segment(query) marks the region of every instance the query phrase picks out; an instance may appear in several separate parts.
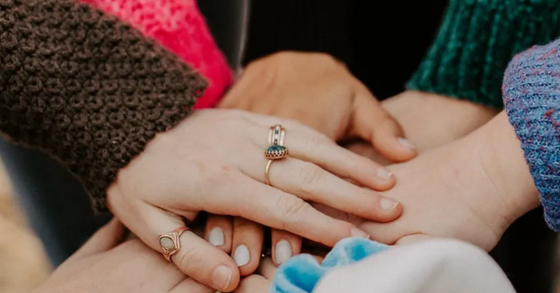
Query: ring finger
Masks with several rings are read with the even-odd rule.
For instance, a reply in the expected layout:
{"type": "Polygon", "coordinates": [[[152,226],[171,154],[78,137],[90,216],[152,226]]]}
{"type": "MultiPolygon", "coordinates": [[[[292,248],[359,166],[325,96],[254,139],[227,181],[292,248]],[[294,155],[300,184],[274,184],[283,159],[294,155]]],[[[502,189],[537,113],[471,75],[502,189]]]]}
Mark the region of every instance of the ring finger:
{"type": "MultiPolygon", "coordinates": [[[[367,187],[380,191],[389,189],[395,184],[395,177],[384,167],[366,158],[360,156],[338,145],[327,137],[317,132],[310,128],[289,120],[284,120],[285,136],[284,141],[284,145],[289,148],[290,156],[305,161],[311,162],[340,177],[352,179],[367,187]]],[[[253,115],[247,117],[261,126],[262,132],[256,131],[253,139],[254,143],[265,150],[271,145],[267,143],[267,137],[271,135],[266,133],[267,129],[272,125],[279,124],[277,117],[261,116],[257,119],[253,115]]]]}
{"type": "Polygon", "coordinates": [[[239,268],[241,276],[246,276],[252,274],[258,267],[262,251],[264,236],[264,231],[261,225],[239,217],[233,219],[233,243],[232,245],[233,249],[232,256],[239,268]]]}

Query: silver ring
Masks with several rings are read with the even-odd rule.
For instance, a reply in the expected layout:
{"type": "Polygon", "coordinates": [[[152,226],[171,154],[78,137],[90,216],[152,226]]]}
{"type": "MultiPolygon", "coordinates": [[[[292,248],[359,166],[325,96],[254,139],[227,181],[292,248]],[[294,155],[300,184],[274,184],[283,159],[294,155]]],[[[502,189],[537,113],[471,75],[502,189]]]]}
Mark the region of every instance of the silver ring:
{"type": "Polygon", "coordinates": [[[269,145],[278,145],[282,146],[284,145],[285,133],[286,132],[284,128],[280,125],[275,125],[270,128],[269,133],[268,141],[269,145]]]}

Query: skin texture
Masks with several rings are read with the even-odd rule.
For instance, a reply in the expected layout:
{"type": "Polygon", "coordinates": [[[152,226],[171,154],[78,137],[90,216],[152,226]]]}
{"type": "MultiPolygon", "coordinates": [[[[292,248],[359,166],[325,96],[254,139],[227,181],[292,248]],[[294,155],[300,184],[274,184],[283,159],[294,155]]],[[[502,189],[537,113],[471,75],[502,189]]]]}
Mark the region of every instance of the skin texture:
{"type": "Polygon", "coordinates": [[[534,185],[516,136],[504,112],[484,126],[466,137],[426,152],[413,161],[390,167],[401,179],[397,185],[385,194],[401,201],[407,210],[396,222],[379,225],[366,221],[359,226],[372,234],[372,238],[387,243],[394,243],[405,240],[410,236],[421,235],[456,238],[470,242],[488,251],[495,246],[505,230],[512,222],[525,213],[538,206],[538,193],[534,185]]]}
{"type": "MultiPolygon", "coordinates": [[[[222,101],[219,107],[240,109],[257,113],[293,119],[318,131],[334,141],[350,138],[359,138],[366,141],[387,158],[394,161],[407,161],[416,155],[416,148],[405,139],[400,125],[382,108],[380,104],[364,85],[355,78],[342,63],[328,55],[319,53],[281,52],[253,61],[244,71],[242,76],[222,101]]],[[[235,259],[235,250],[241,245],[247,245],[252,256],[250,262],[239,267],[242,276],[249,275],[257,269],[263,241],[263,227],[256,223],[240,219],[234,219],[212,214],[208,220],[207,231],[211,231],[219,224],[228,236],[227,245],[219,245],[235,259]]],[[[289,232],[272,228],[272,259],[278,265],[289,256],[297,254],[301,251],[302,238],[289,232]]],[[[380,173],[381,176],[392,177],[390,173],[380,173]]],[[[289,129],[286,136],[290,136],[289,129]]]]}
{"type": "MultiPolygon", "coordinates": [[[[384,194],[400,200],[406,209],[403,215],[394,222],[382,224],[373,223],[324,207],[317,207],[323,212],[354,223],[370,233],[374,240],[390,244],[403,245],[432,238],[454,238],[472,243],[487,251],[494,247],[505,230],[513,221],[539,204],[538,193],[534,185],[517,138],[503,111],[488,123],[468,136],[425,152],[412,161],[390,166],[397,176],[401,178],[395,187],[384,194]]],[[[243,293],[264,292],[270,283],[272,273],[266,273],[261,269],[258,275],[252,275],[244,280],[236,292],[243,293]]]]}
{"type": "MultiPolygon", "coordinates": [[[[173,129],[158,135],[148,145],[144,152],[119,172],[117,180],[108,188],[107,199],[111,210],[129,229],[151,248],[161,251],[157,236],[185,225],[183,219],[190,223],[202,211],[220,215],[238,216],[253,222],[292,233],[331,246],[339,240],[352,235],[367,238],[366,233],[349,223],[331,218],[314,210],[308,202],[317,202],[376,221],[392,221],[400,215],[402,207],[395,202],[378,195],[373,189],[385,190],[394,184],[394,177],[379,177],[381,166],[340,147],[327,137],[308,127],[294,121],[235,110],[212,110],[197,111],[173,129]],[[263,153],[268,146],[266,139],[270,125],[282,124],[290,131],[285,143],[290,151],[290,156],[273,164],[270,172],[273,188],[264,184],[264,171],[267,161],[263,153]],[[360,188],[341,178],[349,178],[369,188],[360,188]]],[[[182,248],[171,258],[181,271],[198,282],[224,292],[232,291],[238,284],[240,275],[237,265],[225,252],[190,232],[185,232],[181,238],[182,248]]]]}
{"type": "Polygon", "coordinates": [[[311,127],[335,141],[347,138],[358,137],[371,143],[386,157],[395,161],[405,161],[415,157],[416,150],[398,140],[405,137],[398,122],[386,112],[365,86],[352,75],[344,65],[329,55],[320,53],[280,52],[252,62],[244,71],[242,76],[220,103],[219,107],[240,109],[256,113],[293,119],[311,127]]]}
{"type": "MultiPolygon", "coordinates": [[[[398,95],[383,101],[382,105],[392,116],[396,118],[402,127],[406,137],[417,147],[418,153],[446,144],[469,134],[491,120],[499,111],[463,100],[451,98],[431,93],[412,91],[406,91],[398,95]]],[[[354,141],[343,144],[349,149],[361,155],[384,165],[396,163],[384,157],[368,143],[364,141],[354,141]]]]}
{"type": "MultiPolygon", "coordinates": [[[[342,144],[350,150],[384,165],[403,161],[380,148],[366,136],[355,135],[361,132],[347,128],[362,122],[375,133],[377,121],[369,121],[367,117],[375,117],[380,105],[390,115],[382,114],[386,119],[381,125],[385,124],[396,130],[393,135],[404,136],[420,153],[463,137],[486,123],[496,115],[497,111],[470,102],[417,91],[407,91],[380,103],[375,102],[375,98],[367,91],[362,91],[362,95],[349,95],[353,86],[363,90],[363,86],[350,75],[345,67],[326,55],[286,52],[267,57],[257,61],[249,66],[240,80],[224,100],[221,106],[228,107],[237,107],[251,111],[292,118],[325,133],[333,140],[356,138],[342,144]],[[356,102],[357,96],[374,102],[371,108],[362,106],[355,108],[365,110],[351,112],[353,107],[348,105],[356,102]],[[349,122],[349,117],[356,117],[353,122],[349,122]],[[395,117],[397,124],[389,117],[395,117]],[[345,91],[334,90],[345,88],[345,91]],[[351,85],[344,86],[344,82],[351,85]]],[[[211,215],[207,223],[207,231],[212,231],[219,222],[229,244],[234,237],[237,243],[223,248],[234,257],[235,248],[242,244],[248,245],[251,255],[260,255],[263,241],[263,227],[253,223],[246,223],[240,233],[236,232],[235,219],[211,215]]],[[[271,255],[275,264],[280,265],[278,257],[286,255],[277,251],[278,243],[283,240],[290,244],[291,256],[301,252],[302,241],[299,236],[272,228],[271,255]]],[[[257,269],[259,258],[254,256],[249,263],[240,267],[241,276],[249,275],[257,269]]],[[[394,149],[401,150],[394,145],[386,144],[394,149]]]]}
{"type": "Polygon", "coordinates": [[[188,278],[174,266],[163,259],[158,253],[147,247],[138,239],[123,241],[124,226],[115,219],[101,229],[78,251],[60,266],[56,270],[45,283],[31,293],[62,293],[85,292],[104,292],[109,293],[126,292],[149,293],[157,292],[168,293],[178,293],[182,292],[197,293],[214,293],[215,291],[188,278]]]}
{"type": "Polygon", "coordinates": [[[507,227],[520,216],[539,205],[538,193],[534,185],[517,138],[503,111],[488,123],[468,136],[425,152],[409,162],[388,166],[400,178],[395,187],[383,194],[401,201],[406,210],[401,217],[392,223],[379,225],[326,207],[316,206],[321,211],[332,216],[352,222],[371,234],[372,239],[389,244],[398,244],[424,238],[426,236],[455,238],[470,242],[488,251],[494,247],[507,227]]]}

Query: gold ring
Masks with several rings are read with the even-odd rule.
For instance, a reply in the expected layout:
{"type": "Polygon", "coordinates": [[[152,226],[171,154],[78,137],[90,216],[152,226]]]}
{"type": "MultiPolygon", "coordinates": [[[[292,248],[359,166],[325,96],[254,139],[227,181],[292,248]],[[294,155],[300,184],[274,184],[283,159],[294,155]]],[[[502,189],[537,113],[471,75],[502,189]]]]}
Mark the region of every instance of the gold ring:
{"type": "Polygon", "coordinates": [[[163,234],[159,235],[159,242],[162,249],[163,256],[167,261],[171,262],[171,257],[179,251],[181,247],[180,240],[180,236],[185,232],[191,230],[187,227],[180,227],[170,232],[163,234]]]}
{"type": "Polygon", "coordinates": [[[279,160],[285,158],[289,154],[289,150],[284,145],[285,133],[285,129],[280,125],[275,125],[270,128],[269,134],[268,141],[270,145],[265,152],[265,157],[269,160],[266,166],[265,171],[265,183],[270,186],[271,186],[269,178],[269,171],[272,164],[275,160],[279,160]]]}

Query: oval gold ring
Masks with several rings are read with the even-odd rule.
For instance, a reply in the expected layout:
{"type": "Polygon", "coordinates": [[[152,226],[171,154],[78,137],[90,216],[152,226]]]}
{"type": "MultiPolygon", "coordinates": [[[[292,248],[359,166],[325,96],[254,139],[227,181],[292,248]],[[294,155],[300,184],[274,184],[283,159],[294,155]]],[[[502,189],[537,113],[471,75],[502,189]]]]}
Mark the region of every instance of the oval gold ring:
{"type": "Polygon", "coordinates": [[[185,232],[191,230],[187,227],[180,227],[170,232],[159,235],[158,239],[161,247],[163,256],[167,261],[171,262],[171,257],[179,251],[181,247],[180,236],[185,232]]]}

